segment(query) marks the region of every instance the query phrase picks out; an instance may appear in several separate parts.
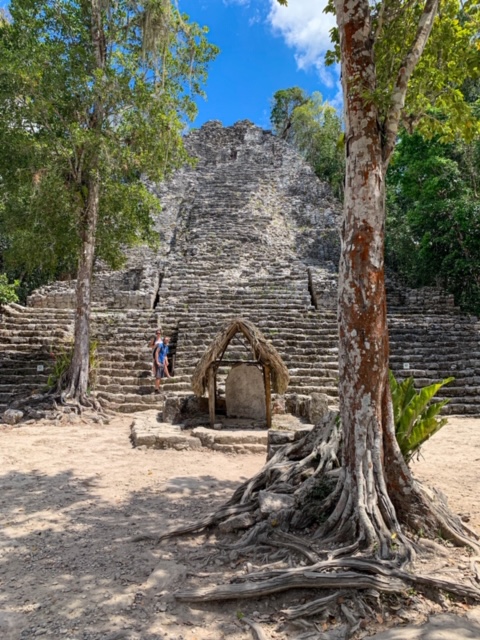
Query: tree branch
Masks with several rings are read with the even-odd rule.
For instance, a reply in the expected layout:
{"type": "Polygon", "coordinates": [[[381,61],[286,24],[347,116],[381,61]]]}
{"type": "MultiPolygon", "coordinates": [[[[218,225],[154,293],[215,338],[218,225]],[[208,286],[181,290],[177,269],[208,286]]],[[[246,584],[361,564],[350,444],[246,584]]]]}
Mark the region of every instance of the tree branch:
{"type": "Polygon", "coordinates": [[[406,94],[409,80],[413,72],[424,49],[432,28],[434,20],[438,10],[439,0],[426,0],[424,10],[418,24],[417,32],[413,43],[410,49],[406,55],[400,67],[394,87],[392,95],[392,105],[389,110],[385,122],[385,142],[383,148],[383,161],[386,168],[395,144],[400,118],[405,102],[406,94]]]}

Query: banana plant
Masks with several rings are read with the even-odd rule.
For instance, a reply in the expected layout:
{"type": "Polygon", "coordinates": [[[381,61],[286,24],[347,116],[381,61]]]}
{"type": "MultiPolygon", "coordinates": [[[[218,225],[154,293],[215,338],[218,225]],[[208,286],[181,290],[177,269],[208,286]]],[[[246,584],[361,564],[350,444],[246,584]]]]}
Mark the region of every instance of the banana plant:
{"type": "Polygon", "coordinates": [[[389,371],[392,396],[396,438],[403,456],[408,465],[414,455],[419,453],[420,448],[423,444],[427,440],[447,423],[447,418],[438,417],[439,412],[448,403],[449,399],[430,404],[431,400],[443,386],[453,381],[453,377],[446,378],[440,382],[425,387],[418,391],[415,390],[413,376],[398,383],[391,371],[389,371]]]}

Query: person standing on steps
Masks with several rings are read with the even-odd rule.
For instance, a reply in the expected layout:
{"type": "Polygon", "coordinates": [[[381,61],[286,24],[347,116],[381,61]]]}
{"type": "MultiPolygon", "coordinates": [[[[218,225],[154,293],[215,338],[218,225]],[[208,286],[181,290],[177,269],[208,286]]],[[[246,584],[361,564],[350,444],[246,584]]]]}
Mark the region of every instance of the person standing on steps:
{"type": "Polygon", "coordinates": [[[161,343],[157,347],[155,353],[156,362],[155,387],[155,391],[157,394],[160,390],[161,379],[165,377],[171,377],[168,371],[168,361],[169,343],[170,339],[166,336],[161,343]]]}
{"type": "Polygon", "coordinates": [[[159,346],[163,344],[161,327],[155,331],[155,335],[151,338],[149,342],[149,346],[152,350],[153,365],[152,366],[152,374],[155,378],[157,369],[156,360],[156,353],[159,346]]]}

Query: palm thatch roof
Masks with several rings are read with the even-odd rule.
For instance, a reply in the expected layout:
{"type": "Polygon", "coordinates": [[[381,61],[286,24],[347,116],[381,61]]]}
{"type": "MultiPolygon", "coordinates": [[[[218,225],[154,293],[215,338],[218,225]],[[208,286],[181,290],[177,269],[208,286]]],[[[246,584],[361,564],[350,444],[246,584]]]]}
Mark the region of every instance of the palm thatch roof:
{"type": "Polygon", "coordinates": [[[278,352],[253,323],[245,319],[237,317],[227,323],[224,327],[215,337],[211,345],[203,355],[199,361],[192,376],[192,385],[194,393],[198,396],[203,396],[208,384],[208,371],[211,366],[222,357],[232,338],[240,331],[252,347],[254,358],[261,363],[270,367],[272,379],[272,390],[277,393],[284,394],[289,384],[289,375],[288,370],[278,352]]]}

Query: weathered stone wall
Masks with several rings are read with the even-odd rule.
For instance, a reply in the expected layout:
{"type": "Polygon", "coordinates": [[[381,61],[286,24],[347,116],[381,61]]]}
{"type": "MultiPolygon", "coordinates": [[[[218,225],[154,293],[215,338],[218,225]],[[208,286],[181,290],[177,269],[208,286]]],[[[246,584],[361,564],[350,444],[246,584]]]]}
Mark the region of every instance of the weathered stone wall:
{"type": "MultiPolygon", "coordinates": [[[[223,127],[219,121],[212,121],[189,133],[184,143],[196,162],[181,169],[162,185],[148,184],[162,202],[162,211],[155,220],[154,227],[159,240],[158,250],[141,247],[127,250],[125,268],[114,272],[99,264],[96,269],[93,290],[93,305],[99,307],[148,309],[153,307],[159,291],[170,304],[182,303],[185,292],[179,279],[169,277],[187,262],[216,266],[223,277],[242,286],[242,275],[256,262],[259,274],[269,275],[268,266],[264,267],[266,256],[296,263],[304,274],[305,286],[314,305],[318,308],[333,309],[336,304],[337,268],[340,248],[339,231],[341,208],[327,185],[316,178],[312,170],[292,147],[248,121],[241,121],[230,127],[223,127]]],[[[436,288],[407,289],[390,276],[388,283],[388,302],[390,307],[423,310],[453,309],[453,297],[436,288]]],[[[37,307],[73,308],[75,281],[54,283],[36,290],[29,298],[28,305],[37,307]]]]}

